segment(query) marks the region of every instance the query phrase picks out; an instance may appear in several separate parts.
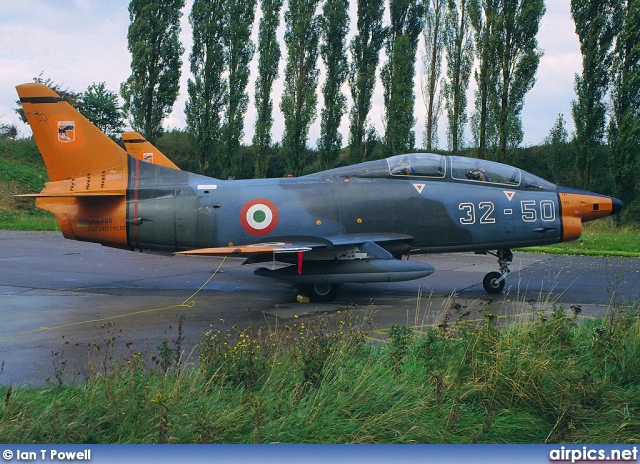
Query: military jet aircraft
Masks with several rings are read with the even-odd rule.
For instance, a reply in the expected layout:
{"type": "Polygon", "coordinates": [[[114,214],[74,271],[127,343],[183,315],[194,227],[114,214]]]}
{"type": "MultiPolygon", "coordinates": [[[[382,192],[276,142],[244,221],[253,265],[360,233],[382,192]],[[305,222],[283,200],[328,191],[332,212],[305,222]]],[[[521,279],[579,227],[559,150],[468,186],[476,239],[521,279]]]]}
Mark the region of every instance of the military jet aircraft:
{"type": "Polygon", "coordinates": [[[411,254],[471,251],[496,255],[499,269],[486,275],[482,284],[490,294],[503,291],[513,248],[556,243],[580,238],[583,223],[620,212],[622,204],[617,198],[561,187],[515,167],[471,158],[423,153],[401,155],[298,177],[246,180],[222,180],[182,171],[137,133],[123,136],[129,155],[47,86],[31,83],[17,86],[19,96],[51,180],[36,197],[36,206],[56,215],[65,238],[94,242],[125,249],[195,255],[247,256],[245,263],[271,262],[271,266],[256,268],[255,274],[298,284],[315,301],[329,301],[336,296],[340,284],[413,280],[430,275],[435,269],[426,263],[407,259],[411,254]]]}

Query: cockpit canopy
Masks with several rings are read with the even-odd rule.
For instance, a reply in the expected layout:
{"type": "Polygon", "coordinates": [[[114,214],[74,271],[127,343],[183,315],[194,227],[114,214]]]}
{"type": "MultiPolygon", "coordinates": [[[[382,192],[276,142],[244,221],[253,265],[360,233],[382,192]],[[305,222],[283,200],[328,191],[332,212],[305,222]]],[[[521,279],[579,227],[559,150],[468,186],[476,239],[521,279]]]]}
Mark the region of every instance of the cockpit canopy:
{"type": "Polygon", "coordinates": [[[421,153],[417,154],[406,154],[394,156],[387,159],[391,175],[411,175],[431,177],[445,177],[445,156],[427,153],[424,154],[421,153]]]}
{"type": "Polygon", "coordinates": [[[450,175],[452,179],[471,182],[480,182],[513,187],[522,186],[529,189],[548,189],[555,190],[556,186],[552,183],[515,167],[495,162],[471,158],[455,156],[447,157],[430,153],[415,153],[394,156],[386,159],[391,176],[412,176],[436,178],[444,178],[450,175]]]}

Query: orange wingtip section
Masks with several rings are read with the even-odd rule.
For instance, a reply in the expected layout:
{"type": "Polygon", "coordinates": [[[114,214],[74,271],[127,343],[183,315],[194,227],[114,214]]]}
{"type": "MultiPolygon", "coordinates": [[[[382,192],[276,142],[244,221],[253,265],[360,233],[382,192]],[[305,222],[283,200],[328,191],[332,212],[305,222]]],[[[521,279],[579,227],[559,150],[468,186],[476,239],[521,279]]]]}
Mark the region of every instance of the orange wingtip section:
{"type": "Polygon", "coordinates": [[[143,136],[136,132],[123,132],[121,135],[127,152],[133,156],[143,161],[179,170],[181,169],[176,165],[159,150],[144,138],[143,136]]]}
{"type": "MultiPolygon", "coordinates": [[[[85,176],[89,173],[113,170],[126,173],[127,167],[127,153],[75,109],[54,91],[42,84],[28,83],[16,87],[22,106],[47,169],[51,181],[58,181],[80,176],[85,176]]],[[[126,175],[120,177],[122,184],[118,187],[126,190],[126,175]]]]}
{"type": "Polygon", "coordinates": [[[246,256],[261,253],[289,253],[310,251],[312,249],[308,247],[291,246],[293,245],[279,242],[279,244],[259,244],[239,246],[218,247],[212,248],[197,249],[180,252],[174,254],[209,256],[230,256],[234,255],[241,256],[246,256]]]}

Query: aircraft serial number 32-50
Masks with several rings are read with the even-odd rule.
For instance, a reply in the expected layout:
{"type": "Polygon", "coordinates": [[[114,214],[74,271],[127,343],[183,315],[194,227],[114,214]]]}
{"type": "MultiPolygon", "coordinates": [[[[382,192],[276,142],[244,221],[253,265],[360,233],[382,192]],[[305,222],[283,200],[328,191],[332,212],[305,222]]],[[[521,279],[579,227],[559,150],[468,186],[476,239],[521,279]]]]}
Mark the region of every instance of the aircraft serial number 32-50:
{"type": "Polygon", "coordinates": [[[336,297],[340,284],[401,281],[421,278],[434,272],[432,265],[402,258],[417,253],[474,251],[494,254],[498,258],[498,271],[487,274],[482,284],[490,294],[502,291],[512,258],[511,248],[550,244],[580,238],[583,222],[619,213],[623,205],[618,199],[558,186],[512,166],[469,158],[428,154],[406,154],[294,178],[243,180],[220,180],[179,170],[177,166],[136,133],[123,133],[126,152],[110,139],[47,86],[31,83],[16,88],[51,180],[37,196],[36,206],[56,215],[64,237],[133,250],[150,250],[195,255],[247,255],[246,263],[277,261],[284,266],[256,269],[255,274],[296,283],[315,301],[328,301],[336,297]]]}

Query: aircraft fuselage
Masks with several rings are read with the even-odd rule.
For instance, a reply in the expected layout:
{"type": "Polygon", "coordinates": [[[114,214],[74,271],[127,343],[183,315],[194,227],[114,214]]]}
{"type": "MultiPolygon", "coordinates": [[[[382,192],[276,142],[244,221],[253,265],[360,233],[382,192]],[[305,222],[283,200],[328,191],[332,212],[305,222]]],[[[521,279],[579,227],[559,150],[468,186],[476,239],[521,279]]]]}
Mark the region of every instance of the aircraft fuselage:
{"type": "MultiPolygon", "coordinates": [[[[562,192],[554,189],[527,189],[517,185],[502,185],[453,179],[450,171],[440,178],[428,178],[412,175],[399,177],[389,175],[386,159],[367,163],[366,174],[356,167],[343,168],[298,178],[225,181],[157,166],[130,158],[126,215],[128,246],[132,248],[173,251],[273,241],[274,238],[295,236],[310,237],[377,233],[404,234],[412,237],[409,246],[412,253],[486,250],[556,243],[564,239],[562,192]]],[[[595,196],[595,200],[612,203],[608,197],[595,196]]],[[[451,165],[451,158],[445,157],[447,164],[451,165]]]]}

